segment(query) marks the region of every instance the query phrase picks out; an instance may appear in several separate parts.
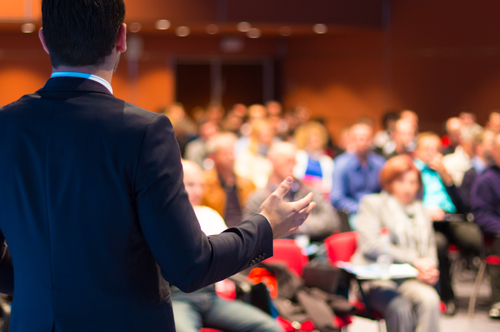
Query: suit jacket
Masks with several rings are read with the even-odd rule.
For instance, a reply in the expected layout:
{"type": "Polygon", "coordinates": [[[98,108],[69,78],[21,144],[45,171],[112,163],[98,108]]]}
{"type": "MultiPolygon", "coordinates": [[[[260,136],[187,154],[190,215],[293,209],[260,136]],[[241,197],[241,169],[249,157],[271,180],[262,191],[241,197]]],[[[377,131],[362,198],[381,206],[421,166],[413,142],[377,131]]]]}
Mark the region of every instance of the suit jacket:
{"type": "Polygon", "coordinates": [[[437,264],[437,254],[432,223],[421,201],[416,201],[405,208],[391,195],[386,192],[379,194],[367,195],[360,201],[360,210],[357,216],[357,229],[359,236],[357,249],[351,260],[355,264],[363,265],[374,263],[381,251],[380,232],[383,227],[389,230],[391,241],[389,252],[395,263],[407,263],[412,264],[418,258],[432,258],[437,264]]]}
{"type": "Polygon", "coordinates": [[[206,237],[201,230],[184,188],[180,155],[171,124],[167,117],[146,111],[112,96],[104,86],[91,80],[63,77],[50,79],[42,89],[0,109],[0,228],[8,243],[14,267],[14,296],[10,332],[52,331],[63,332],[136,331],[153,332],[175,331],[168,282],[187,292],[193,291],[225,278],[272,255],[272,230],[265,217],[257,215],[220,235],[206,237]]]}

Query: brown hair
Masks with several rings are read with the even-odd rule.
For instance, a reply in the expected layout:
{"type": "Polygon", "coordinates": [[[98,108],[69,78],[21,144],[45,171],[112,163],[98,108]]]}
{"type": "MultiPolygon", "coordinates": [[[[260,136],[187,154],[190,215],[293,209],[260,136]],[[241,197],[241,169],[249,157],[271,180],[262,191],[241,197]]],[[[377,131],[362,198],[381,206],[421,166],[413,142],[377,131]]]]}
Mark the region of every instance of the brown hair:
{"type": "Polygon", "coordinates": [[[379,176],[381,187],[386,191],[390,192],[392,182],[401,176],[405,173],[409,171],[413,171],[417,172],[421,189],[423,185],[420,171],[415,165],[411,157],[406,155],[401,155],[392,158],[387,161],[381,171],[379,176]]]}

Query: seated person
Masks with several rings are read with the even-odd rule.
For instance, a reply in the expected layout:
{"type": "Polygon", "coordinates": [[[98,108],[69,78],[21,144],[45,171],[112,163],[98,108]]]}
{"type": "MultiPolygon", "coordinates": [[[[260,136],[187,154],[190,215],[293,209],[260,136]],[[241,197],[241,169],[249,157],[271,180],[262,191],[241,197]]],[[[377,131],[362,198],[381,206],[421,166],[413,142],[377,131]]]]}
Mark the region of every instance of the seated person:
{"type": "Polygon", "coordinates": [[[369,123],[359,122],[351,127],[350,134],[350,138],[354,152],[351,153],[347,152],[339,156],[335,160],[335,166],[333,174],[333,184],[330,197],[333,206],[338,210],[350,215],[350,220],[351,228],[356,229],[354,216],[358,213],[360,199],[365,195],[380,192],[379,177],[380,170],[385,162],[385,159],[379,155],[371,151],[373,142],[373,129],[369,123]]]}
{"type": "MultiPolygon", "coordinates": [[[[240,331],[265,332],[281,332],[280,328],[271,316],[248,304],[236,301],[227,301],[219,298],[215,291],[215,286],[212,285],[192,293],[184,293],[174,287],[172,289],[172,303],[175,321],[176,332],[199,332],[202,327],[217,329],[232,332],[240,331]]],[[[203,173],[201,169],[196,163],[189,161],[183,161],[185,187],[198,219],[202,230],[207,235],[218,234],[227,228],[223,220],[217,212],[205,206],[200,206],[203,190],[203,173]]]]}
{"type": "MultiPolygon", "coordinates": [[[[288,201],[293,201],[306,196],[312,191],[313,193],[313,202],[316,202],[316,207],[303,225],[299,227],[298,234],[307,235],[313,241],[322,241],[338,229],[340,224],[338,216],[328,201],[324,199],[320,192],[314,190],[307,187],[296,178],[291,189],[284,198],[288,201]]],[[[270,149],[268,158],[272,166],[272,171],[268,181],[267,187],[257,191],[249,198],[243,214],[243,218],[254,215],[258,212],[260,206],[264,201],[294,169],[296,162],[296,147],[291,143],[281,142],[276,144],[270,149]]]]}
{"type": "Polygon", "coordinates": [[[464,175],[462,183],[459,189],[465,207],[468,212],[472,211],[471,204],[471,191],[476,179],[480,175],[491,166],[495,164],[492,155],[493,142],[495,134],[496,133],[490,130],[486,130],[481,133],[476,135],[473,141],[473,146],[474,156],[472,159],[472,166],[464,175]]]}
{"type": "Polygon", "coordinates": [[[296,158],[297,164],[294,170],[294,176],[299,180],[318,190],[323,193],[330,194],[332,186],[332,178],[334,166],[332,158],[326,154],[326,147],[328,143],[328,133],[325,127],[318,122],[311,121],[301,126],[295,131],[295,139],[298,149],[296,158]]]}
{"type": "Polygon", "coordinates": [[[216,123],[208,121],[199,124],[199,138],[187,144],[185,154],[185,159],[192,161],[196,163],[203,168],[206,157],[207,157],[206,144],[209,139],[218,133],[219,129],[216,123]]]}
{"type": "Polygon", "coordinates": [[[409,154],[413,152],[415,147],[415,135],[414,124],[408,120],[404,119],[401,119],[396,122],[394,132],[392,132],[392,140],[387,143],[382,149],[376,149],[376,152],[383,156],[384,158],[389,159],[396,156],[404,154],[409,154]]]}
{"type": "Polygon", "coordinates": [[[437,233],[436,238],[438,253],[440,276],[440,293],[442,301],[448,305],[445,314],[454,316],[455,310],[454,293],[451,285],[450,262],[448,255],[448,248],[450,243],[457,245],[462,254],[468,254],[479,255],[481,244],[481,235],[477,225],[465,221],[465,209],[459,193],[451,177],[445,168],[442,161],[443,157],[439,152],[441,148],[441,140],[435,133],[423,133],[418,136],[415,162],[416,167],[422,172],[423,189],[423,203],[430,217],[434,222],[434,227],[437,233]]]}
{"type": "MultiPolygon", "coordinates": [[[[495,164],[483,172],[476,180],[471,193],[472,207],[476,222],[484,233],[489,234],[493,239],[493,254],[500,256],[500,161],[500,134],[496,133],[494,139],[492,154],[495,164]]],[[[492,306],[489,314],[491,318],[500,319],[500,266],[496,265],[488,264],[488,271],[490,275],[491,283],[491,292],[492,306]]]]}
{"type": "Polygon", "coordinates": [[[482,133],[482,128],[477,131],[476,127],[471,127],[466,129],[462,129],[459,141],[459,145],[456,147],[454,152],[443,157],[443,163],[447,171],[451,176],[456,186],[460,187],[462,183],[465,173],[473,166],[472,161],[474,154],[473,144],[475,136],[482,133]]]}
{"type": "Polygon", "coordinates": [[[251,127],[251,131],[249,143],[241,152],[237,153],[235,163],[235,173],[239,176],[252,180],[257,188],[265,188],[267,183],[267,179],[271,171],[271,166],[267,158],[268,151],[276,140],[275,135],[275,130],[269,120],[265,119],[253,120],[251,127]]]}
{"type": "Polygon", "coordinates": [[[446,137],[447,137],[449,141],[449,145],[445,147],[441,147],[441,151],[444,156],[454,153],[456,148],[459,144],[463,124],[461,119],[457,117],[452,117],[446,121],[445,126],[446,137]]]}
{"type": "Polygon", "coordinates": [[[434,285],[438,282],[439,272],[436,267],[437,263],[436,245],[431,221],[422,203],[417,197],[422,185],[420,172],[413,163],[411,157],[405,156],[398,156],[389,160],[381,171],[380,180],[384,190],[381,194],[366,195],[361,201],[358,216],[358,231],[359,235],[357,250],[351,260],[353,264],[363,265],[375,263],[380,252],[380,234],[382,228],[387,228],[391,239],[389,254],[395,263],[407,263],[413,265],[419,272],[418,278],[392,281],[377,280],[366,283],[368,290],[368,300],[371,307],[384,315],[388,332],[439,331],[440,300],[434,285]]]}
{"type": "Polygon", "coordinates": [[[203,194],[202,205],[207,206],[215,210],[222,216],[229,227],[235,226],[242,221],[242,211],[250,194],[254,192],[256,188],[252,181],[238,176],[234,172],[236,135],[232,133],[220,133],[210,139],[207,143],[207,150],[209,158],[213,161],[214,167],[205,171],[205,185],[203,194]]]}

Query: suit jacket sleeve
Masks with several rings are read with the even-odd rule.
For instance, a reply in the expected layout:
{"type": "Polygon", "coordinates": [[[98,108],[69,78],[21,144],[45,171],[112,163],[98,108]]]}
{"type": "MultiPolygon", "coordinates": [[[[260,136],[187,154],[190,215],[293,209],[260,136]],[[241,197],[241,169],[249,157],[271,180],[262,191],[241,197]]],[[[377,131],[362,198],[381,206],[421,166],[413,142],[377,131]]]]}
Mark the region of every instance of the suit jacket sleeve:
{"type": "Polygon", "coordinates": [[[474,184],[471,194],[472,202],[472,209],[475,217],[475,221],[483,232],[500,233],[500,217],[496,212],[496,208],[498,205],[498,199],[495,194],[495,192],[488,181],[481,181],[481,179],[474,184]]]}
{"type": "Polygon", "coordinates": [[[12,295],[14,290],[14,276],[13,265],[9,250],[3,234],[0,230],[0,244],[1,242],[0,249],[0,292],[5,294],[12,295]]]}
{"type": "Polygon", "coordinates": [[[230,276],[259,262],[264,259],[272,256],[272,246],[273,234],[269,223],[263,216],[257,215],[235,227],[227,230],[219,235],[206,237],[201,230],[183,185],[183,174],[180,154],[171,123],[165,116],[157,115],[145,133],[135,181],[135,189],[137,212],[144,236],[153,254],[161,269],[163,277],[169,282],[186,292],[194,291],[230,276]]]}

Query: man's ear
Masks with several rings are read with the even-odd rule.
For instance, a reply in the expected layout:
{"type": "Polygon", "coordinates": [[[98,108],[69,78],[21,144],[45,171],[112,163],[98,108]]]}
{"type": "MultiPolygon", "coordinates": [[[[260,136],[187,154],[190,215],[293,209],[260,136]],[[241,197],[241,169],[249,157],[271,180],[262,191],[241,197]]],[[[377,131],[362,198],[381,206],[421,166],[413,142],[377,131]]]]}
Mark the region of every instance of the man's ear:
{"type": "Polygon", "coordinates": [[[40,28],[39,33],[39,38],[43,47],[43,48],[47,54],[50,54],[49,49],[47,47],[44,36],[43,32],[43,28],[44,27],[40,28]]]}
{"type": "Polygon", "coordinates": [[[124,53],[127,49],[127,27],[125,23],[122,23],[122,24],[119,29],[117,42],[116,44],[116,48],[117,52],[122,53],[124,53]]]}

